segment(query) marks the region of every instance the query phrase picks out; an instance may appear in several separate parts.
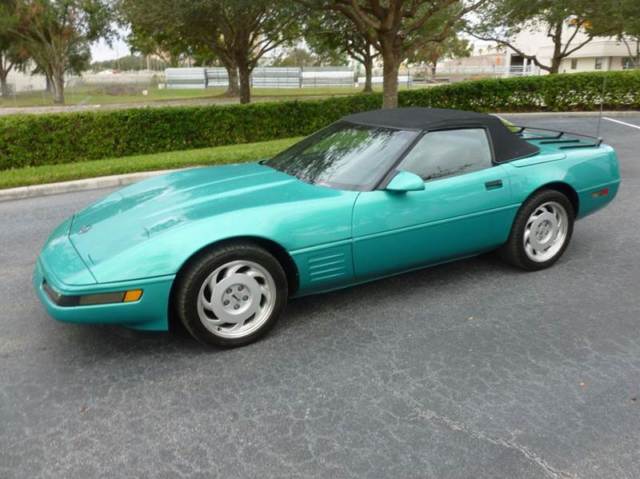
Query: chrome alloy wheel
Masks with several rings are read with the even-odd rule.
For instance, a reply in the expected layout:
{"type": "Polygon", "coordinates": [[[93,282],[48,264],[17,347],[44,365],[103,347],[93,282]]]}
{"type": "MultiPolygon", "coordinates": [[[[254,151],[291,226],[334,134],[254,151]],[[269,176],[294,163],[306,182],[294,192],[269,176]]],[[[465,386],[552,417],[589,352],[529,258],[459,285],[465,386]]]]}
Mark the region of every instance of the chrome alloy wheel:
{"type": "Polygon", "coordinates": [[[261,327],[268,319],[273,311],[276,298],[276,288],[274,280],[269,272],[263,267],[255,262],[240,260],[235,260],[227,263],[217,268],[206,278],[201,287],[198,296],[198,313],[201,323],[214,335],[225,338],[239,338],[249,335],[261,327]]]}
{"type": "Polygon", "coordinates": [[[523,239],[525,251],[528,258],[536,262],[546,262],[555,256],[562,248],[566,241],[568,232],[569,222],[568,214],[565,208],[560,204],[554,201],[550,201],[542,204],[535,209],[526,222],[523,239]]]}

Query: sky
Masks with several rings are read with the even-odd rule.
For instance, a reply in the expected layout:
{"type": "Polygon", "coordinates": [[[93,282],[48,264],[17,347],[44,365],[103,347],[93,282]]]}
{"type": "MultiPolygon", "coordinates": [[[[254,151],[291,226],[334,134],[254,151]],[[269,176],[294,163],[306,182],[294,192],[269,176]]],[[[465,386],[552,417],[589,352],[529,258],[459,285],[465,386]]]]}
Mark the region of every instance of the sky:
{"type": "Polygon", "coordinates": [[[129,30],[119,29],[118,27],[117,32],[118,37],[111,42],[111,46],[103,40],[98,41],[91,46],[92,61],[102,61],[115,59],[129,54],[130,51],[125,39],[129,30]]]}

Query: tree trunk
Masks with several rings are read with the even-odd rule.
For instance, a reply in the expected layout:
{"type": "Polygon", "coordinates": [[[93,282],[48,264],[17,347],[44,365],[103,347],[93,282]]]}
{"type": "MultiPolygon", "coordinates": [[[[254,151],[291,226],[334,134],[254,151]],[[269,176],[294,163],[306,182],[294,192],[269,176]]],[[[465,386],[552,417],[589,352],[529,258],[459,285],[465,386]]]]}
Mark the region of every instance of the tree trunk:
{"type": "Polygon", "coordinates": [[[229,97],[238,97],[240,93],[239,83],[238,78],[238,70],[236,62],[231,57],[231,59],[226,56],[224,58],[220,58],[220,60],[227,72],[228,80],[228,84],[227,89],[224,94],[224,96],[229,97]]]}
{"type": "Polygon", "coordinates": [[[233,97],[237,97],[240,95],[240,91],[238,75],[238,68],[234,65],[229,67],[226,67],[228,75],[228,87],[226,93],[225,91],[225,96],[233,97]]]}
{"type": "Polygon", "coordinates": [[[252,71],[246,63],[240,63],[238,66],[240,85],[240,104],[246,104],[250,103],[251,99],[251,71],[252,71]]]}
{"type": "Polygon", "coordinates": [[[4,72],[0,72],[0,96],[4,98],[8,98],[9,97],[11,93],[9,87],[9,85],[7,79],[8,75],[8,71],[4,72]]]}
{"type": "Polygon", "coordinates": [[[58,71],[54,71],[52,80],[53,94],[53,100],[54,104],[58,104],[62,105],[65,103],[64,94],[64,72],[58,71]]]}
{"type": "Polygon", "coordinates": [[[398,84],[399,62],[395,55],[383,52],[383,108],[396,108],[398,105],[398,84]]]}
{"type": "Polygon", "coordinates": [[[12,69],[13,64],[3,56],[0,51],[0,97],[8,98],[11,93],[9,89],[8,80],[7,82],[8,75],[12,69]]]}
{"type": "Polygon", "coordinates": [[[559,21],[555,26],[554,33],[551,37],[554,43],[554,49],[549,70],[549,74],[557,74],[559,70],[562,59],[562,39],[563,21],[559,21]]]}
{"type": "Polygon", "coordinates": [[[363,64],[365,71],[365,83],[363,92],[369,93],[373,91],[372,82],[373,60],[371,56],[366,56],[363,64]]]}
{"type": "Polygon", "coordinates": [[[431,79],[435,81],[436,77],[437,62],[434,62],[430,64],[431,79]]]}

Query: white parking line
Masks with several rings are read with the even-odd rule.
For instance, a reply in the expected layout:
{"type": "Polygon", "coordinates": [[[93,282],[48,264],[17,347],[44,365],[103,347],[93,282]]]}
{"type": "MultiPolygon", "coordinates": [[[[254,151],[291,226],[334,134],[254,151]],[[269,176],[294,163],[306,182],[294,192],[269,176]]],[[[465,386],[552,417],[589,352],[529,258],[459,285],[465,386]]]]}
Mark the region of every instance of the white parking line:
{"type": "Polygon", "coordinates": [[[635,128],[640,130],[640,126],[629,123],[622,121],[606,117],[603,117],[603,119],[630,127],[635,128]]]}

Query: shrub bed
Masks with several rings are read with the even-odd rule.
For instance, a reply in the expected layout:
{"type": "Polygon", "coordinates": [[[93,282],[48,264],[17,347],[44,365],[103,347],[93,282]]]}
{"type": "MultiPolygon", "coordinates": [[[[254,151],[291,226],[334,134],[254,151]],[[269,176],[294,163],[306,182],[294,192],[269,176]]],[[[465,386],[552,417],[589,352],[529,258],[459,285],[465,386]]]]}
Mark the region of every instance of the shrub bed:
{"type": "Polygon", "coordinates": [[[405,106],[425,106],[494,112],[551,111],[586,111],[599,109],[604,90],[604,109],[640,109],[640,70],[628,72],[607,72],[552,75],[503,79],[493,79],[470,81],[441,86],[429,89],[404,91],[400,93],[400,105],[405,106]]]}
{"type": "MultiPolygon", "coordinates": [[[[223,106],[170,107],[98,112],[68,113],[41,115],[19,115],[0,118],[0,170],[19,167],[66,163],[132,155],[262,141],[305,135],[332,122],[349,113],[378,108],[381,103],[381,94],[358,95],[338,97],[317,101],[295,101],[223,106]]],[[[605,81],[604,107],[608,109],[640,109],[640,72],[605,72],[471,81],[429,88],[401,91],[399,101],[401,106],[424,106],[498,112],[592,110],[599,108],[605,81]]]]}

